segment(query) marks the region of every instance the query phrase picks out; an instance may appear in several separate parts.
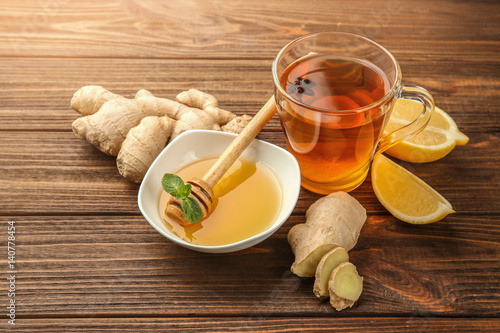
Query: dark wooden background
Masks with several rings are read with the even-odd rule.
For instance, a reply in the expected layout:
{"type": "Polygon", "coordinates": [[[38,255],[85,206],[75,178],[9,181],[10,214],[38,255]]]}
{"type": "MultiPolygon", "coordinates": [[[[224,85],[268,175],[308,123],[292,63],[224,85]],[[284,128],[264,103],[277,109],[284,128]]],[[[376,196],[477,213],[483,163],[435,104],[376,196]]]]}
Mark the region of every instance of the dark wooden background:
{"type": "MultiPolygon", "coordinates": [[[[0,2],[0,250],[1,258],[0,329],[30,332],[111,331],[301,332],[325,331],[498,332],[500,325],[500,181],[499,177],[500,155],[500,3],[496,1],[400,1],[312,1],[237,0],[227,1],[168,0],[119,1],[19,0],[0,2]],[[140,214],[137,204],[138,187],[119,176],[114,160],[74,137],[70,125],[77,115],[70,107],[71,95],[83,85],[98,84],[131,98],[142,87],[169,99],[185,89],[196,88],[216,95],[222,107],[240,114],[254,114],[273,92],[270,64],[279,50],[292,39],[307,33],[334,30],[360,33],[381,43],[393,53],[402,67],[404,83],[424,86],[434,95],[436,104],[450,114],[470,140],[467,146],[458,147],[442,160],[427,164],[400,163],[447,197],[457,212],[438,223],[417,227],[394,219],[376,200],[369,179],[352,193],[368,211],[369,218],[350,257],[364,277],[364,292],[354,308],[336,313],[328,303],[317,301],[312,292],[313,279],[299,279],[288,271],[294,258],[285,237],[293,225],[304,222],[304,212],[319,196],[303,190],[294,213],[276,234],[257,246],[233,254],[217,255],[197,253],[172,244],[156,232],[140,214]],[[16,327],[8,324],[7,221],[16,221],[16,327]]],[[[276,116],[258,137],[283,147],[286,145],[276,116]]]]}

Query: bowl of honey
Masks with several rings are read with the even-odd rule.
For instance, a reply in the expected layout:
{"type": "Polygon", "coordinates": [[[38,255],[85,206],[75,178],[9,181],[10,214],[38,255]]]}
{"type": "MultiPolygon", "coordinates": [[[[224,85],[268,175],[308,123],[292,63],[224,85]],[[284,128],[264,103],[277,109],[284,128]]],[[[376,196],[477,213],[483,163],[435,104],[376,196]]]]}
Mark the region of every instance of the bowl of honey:
{"type": "Polygon", "coordinates": [[[295,207],[300,191],[300,171],[298,163],[294,156],[285,149],[255,138],[214,187],[213,191],[216,198],[215,206],[210,215],[200,222],[185,226],[181,226],[167,216],[165,210],[170,195],[164,191],[161,181],[165,173],[171,173],[180,176],[184,181],[194,178],[202,178],[233,140],[237,134],[206,130],[191,130],[183,133],[169,143],[152,164],[145,176],[139,189],[138,200],[139,209],[147,221],[161,234],[171,241],[193,250],[210,253],[225,253],[238,251],[256,245],[269,237],[285,223],[295,207]]]}

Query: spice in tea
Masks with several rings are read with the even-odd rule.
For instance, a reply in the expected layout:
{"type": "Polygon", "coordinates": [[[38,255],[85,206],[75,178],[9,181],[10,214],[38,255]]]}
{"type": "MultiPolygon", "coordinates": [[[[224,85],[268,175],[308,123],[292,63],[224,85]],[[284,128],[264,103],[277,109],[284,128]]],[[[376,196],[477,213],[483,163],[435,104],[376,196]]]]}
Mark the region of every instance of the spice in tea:
{"type": "MultiPolygon", "coordinates": [[[[268,229],[275,220],[281,208],[282,200],[281,187],[273,171],[265,164],[240,158],[234,163],[217,184],[213,188],[214,195],[217,199],[211,214],[200,222],[184,227],[169,219],[164,212],[170,195],[163,190],[160,199],[160,214],[169,229],[179,237],[194,244],[209,246],[223,245],[237,242],[258,234],[268,229]]],[[[218,159],[210,158],[197,161],[175,172],[179,176],[183,179],[190,179],[204,175],[218,159]]]]}
{"type": "Polygon", "coordinates": [[[375,107],[364,110],[355,110],[371,104],[383,98],[390,89],[389,80],[378,67],[366,61],[348,58],[312,55],[298,60],[285,69],[281,77],[281,85],[291,97],[300,103],[284,103],[282,110],[278,109],[287,140],[289,149],[298,160],[303,180],[303,185],[307,188],[314,190],[314,183],[322,184],[339,182],[345,184],[346,177],[366,177],[366,164],[382,132],[388,110],[381,110],[375,107]],[[363,175],[356,175],[354,171],[362,169],[363,175]]]}
{"type": "Polygon", "coordinates": [[[388,80],[379,68],[370,63],[349,58],[321,56],[313,56],[296,61],[287,68],[282,75],[281,82],[288,94],[299,101],[312,107],[329,111],[351,110],[368,105],[379,100],[388,92],[389,86],[388,80]]]}

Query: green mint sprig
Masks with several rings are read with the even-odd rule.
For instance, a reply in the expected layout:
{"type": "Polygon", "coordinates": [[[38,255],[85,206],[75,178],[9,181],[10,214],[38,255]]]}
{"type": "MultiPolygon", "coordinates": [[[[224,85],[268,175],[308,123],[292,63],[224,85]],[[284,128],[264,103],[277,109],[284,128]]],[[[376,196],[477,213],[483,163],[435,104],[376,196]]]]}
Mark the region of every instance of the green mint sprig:
{"type": "Polygon", "coordinates": [[[190,184],[185,184],[181,177],[166,172],[162,178],[162,184],[163,188],[166,192],[180,200],[181,200],[181,208],[185,215],[188,220],[192,223],[196,223],[200,222],[203,216],[202,210],[198,202],[193,198],[189,196],[192,190],[190,184]]]}

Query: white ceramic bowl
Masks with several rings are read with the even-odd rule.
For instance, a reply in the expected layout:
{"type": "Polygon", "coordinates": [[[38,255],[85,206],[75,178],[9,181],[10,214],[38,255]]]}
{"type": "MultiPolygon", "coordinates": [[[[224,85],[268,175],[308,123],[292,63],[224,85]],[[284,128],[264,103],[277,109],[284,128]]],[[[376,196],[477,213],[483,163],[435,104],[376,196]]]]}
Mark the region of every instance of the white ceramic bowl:
{"type": "Polygon", "coordinates": [[[138,200],[139,208],[145,218],[158,232],[177,244],[196,251],[211,253],[225,253],[238,251],[253,246],[271,236],[288,218],[292,212],[298,199],[300,188],[300,171],[297,161],[288,151],[267,142],[256,139],[248,146],[241,156],[248,159],[262,162],[272,169],[279,181],[283,195],[281,208],[277,218],[268,230],[244,240],[230,244],[218,246],[203,246],[192,244],[180,238],[169,230],[161,218],[158,207],[160,195],[162,191],[161,180],[165,173],[173,173],[180,168],[196,160],[220,155],[237,135],[223,132],[204,130],[191,130],[183,133],[167,145],[150,167],[139,189],[138,200]]]}

